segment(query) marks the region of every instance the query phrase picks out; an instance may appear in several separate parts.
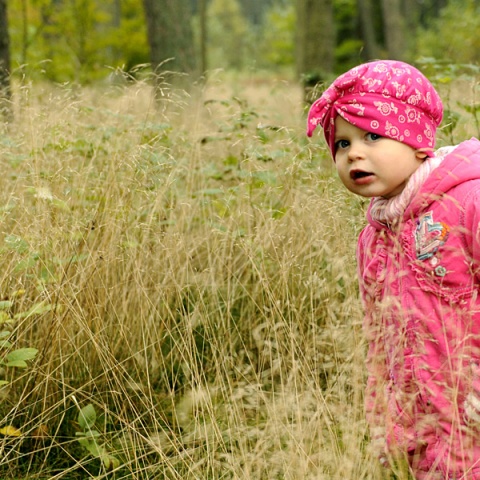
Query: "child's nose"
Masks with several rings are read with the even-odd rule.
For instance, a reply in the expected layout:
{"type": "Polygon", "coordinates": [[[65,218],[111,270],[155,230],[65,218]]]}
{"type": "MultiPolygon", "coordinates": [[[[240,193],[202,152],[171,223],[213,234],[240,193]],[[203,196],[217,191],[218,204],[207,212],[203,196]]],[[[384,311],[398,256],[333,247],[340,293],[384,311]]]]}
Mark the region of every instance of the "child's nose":
{"type": "Polygon", "coordinates": [[[349,149],[348,154],[349,161],[354,161],[361,160],[365,158],[365,150],[362,145],[361,142],[352,142],[349,149]]]}

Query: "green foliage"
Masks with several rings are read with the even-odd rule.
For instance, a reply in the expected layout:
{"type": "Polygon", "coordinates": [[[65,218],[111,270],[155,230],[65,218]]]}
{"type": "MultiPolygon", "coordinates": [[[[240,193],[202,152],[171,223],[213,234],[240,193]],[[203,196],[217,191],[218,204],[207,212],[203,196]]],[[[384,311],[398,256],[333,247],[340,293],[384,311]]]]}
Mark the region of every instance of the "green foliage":
{"type": "Polygon", "coordinates": [[[257,52],[258,64],[266,67],[287,66],[293,66],[295,63],[294,34],[295,36],[295,9],[293,2],[282,2],[273,4],[266,13],[265,18],[258,36],[258,48],[257,52]]]}
{"type": "Polygon", "coordinates": [[[360,53],[362,49],[363,45],[362,41],[358,39],[346,39],[336,48],[335,53],[337,64],[341,66],[341,73],[346,70],[351,68],[361,63],[360,53]]]}
{"type": "Polygon", "coordinates": [[[58,82],[74,81],[82,83],[104,77],[109,73],[108,68],[122,67],[129,69],[148,60],[148,53],[141,5],[135,0],[122,1],[122,12],[116,10],[117,4],[112,0],[100,3],[94,0],[77,0],[70,2],[58,2],[58,0],[42,0],[30,3],[17,0],[13,0],[9,6],[10,16],[9,22],[12,50],[12,66],[22,74],[28,74],[28,78],[36,78],[40,76],[58,82]]]}
{"type": "Polygon", "coordinates": [[[429,22],[427,28],[422,28],[417,37],[416,54],[437,58],[447,63],[464,64],[474,64],[480,62],[480,40],[478,33],[480,26],[480,6],[476,0],[450,0],[440,13],[439,17],[429,22]]]}
{"type": "MultiPolygon", "coordinates": [[[[112,71],[118,73],[110,78],[123,81],[139,77],[150,60],[143,6],[139,0],[109,0],[102,2],[95,0],[74,0],[67,2],[59,0],[12,0],[9,4],[9,25],[13,71],[23,83],[41,78],[59,82],[85,83],[106,78],[112,71]]],[[[296,9],[294,0],[280,0],[255,4],[255,14],[248,17],[243,13],[250,3],[243,0],[212,0],[208,2],[208,69],[213,70],[218,68],[240,70],[253,67],[273,69],[293,69],[296,55],[295,36],[296,9]]],[[[475,63],[480,60],[480,41],[476,33],[480,27],[479,3],[474,0],[448,0],[441,11],[435,2],[430,0],[416,4],[411,20],[418,19],[418,30],[410,28],[408,36],[412,51],[407,53],[408,59],[422,56],[440,58],[449,62],[475,63]]],[[[335,71],[342,72],[365,59],[357,2],[350,0],[334,0],[335,48],[335,71]]],[[[385,55],[383,24],[379,0],[374,0],[372,22],[381,55],[385,55]]],[[[181,21],[188,22],[197,33],[196,40],[198,44],[199,18],[195,16],[181,21]]],[[[192,51],[199,51],[198,45],[194,45],[192,51]]],[[[324,76],[330,73],[321,71],[324,76]]]]}
{"type": "MultiPolygon", "coordinates": [[[[18,319],[23,318],[22,312],[18,313],[13,317],[11,313],[15,306],[15,300],[5,300],[0,302],[0,367],[2,367],[2,376],[7,377],[0,380],[0,389],[4,389],[11,384],[16,374],[10,369],[21,369],[26,370],[29,366],[29,362],[35,359],[38,353],[38,349],[29,347],[19,348],[15,348],[16,338],[15,326],[18,319]]],[[[14,438],[22,436],[22,431],[12,425],[7,425],[0,428],[0,434],[6,437],[12,437],[14,438]]],[[[18,291],[12,295],[12,299],[22,296],[23,292],[18,291]]]]}
{"type": "Polygon", "coordinates": [[[357,5],[357,1],[353,0],[334,0],[334,12],[337,40],[335,48],[335,60],[338,72],[343,72],[354,66],[361,62],[360,55],[363,46],[363,42],[359,35],[358,28],[359,30],[358,21],[359,15],[357,5]]]}
{"type": "Polygon", "coordinates": [[[454,136],[453,136],[457,126],[460,116],[457,112],[447,109],[444,110],[444,115],[442,127],[442,133],[449,139],[451,144],[455,144],[454,136]]]}
{"type": "Polygon", "coordinates": [[[122,0],[121,5],[121,13],[119,25],[111,29],[106,40],[107,48],[111,48],[112,59],[108,64],[114,67],[122,67],[125,71],[129,72],[136,67],[144,64],[150,61],[149,49],[147,39],[143,10],[138,0],[122,0]]]}
{"type": "MultiPolygon", "coordinates": [[[[15,338],[13,328],[17,320],[33,315],[42,313],[42,308],[38,304],[26,312],[19,312],[13,315],[11,313],[15,306],[15,302],[11,300],[0,301],[0,325],[4,328],[0,332],[0,365],[6,367],[15,367],[24,369],[28,368],[28,361],[32,360],[38,355],[38,349],[26,347],[24,348],[14,348],[15,338]]],[[[6,385],[10,382],[6,380],[0,380],[0,386],[6,385]]],[[[22,292],[13,294],[15,298],[22,294],[22,292]]]]}
{"type": "Polygon", "coordinates": [[[455,63],[430,57],[422,57],[417,60],[421,69],[435,85],[441,94],[444,107],[444,117],[439,134],[447,140],[449,144],[453,145],[462,141],[469,136],[480,136],[480,104],[478,99],[479,95],[477,79],[480,72],[480,66],[469,63],[465,64],[455,63]],[[458,94],[459,90],[462,94],[458,94]]]}
{"type": "Polygon", "coordinates": [[[223,68],[241,69],[250,63],[249,59],[247,55],[252,47],[250,28],[241,10],[238,0],[211,0],[208,6],[208,64],[210,69],[223,68]]]}
{"type": "MultiPolygon", "coordinates": [[[[14,367],[27,368],[28,366],[27,361],[35,358],[38,352],[38,350],[34,348],[23,348],[19,349],[16,349],[7,353],[5,358],[0,363],[7,367],[14,367]]],[[[5,334],[11,334],[11,332],[7,331],[0,332],[0,336],[3,336],[5,334]]],[[[10,342],[4,342],[2,346],[6,346],[10,342]]]]}
{"type": "Polygon", "coordinates": [[[97,421],[97,413],[95,407],[91,403],[82,408],[79,407],[77,422],[81,430],[76,433],[78,443],[93,457],[99,459],[104,469],[108,471],[116,469],[120,466],[120,460],[115,456],[110,454],[108,450],[104,445],[100,443],[102,435],[96,427],[97,421]]]}

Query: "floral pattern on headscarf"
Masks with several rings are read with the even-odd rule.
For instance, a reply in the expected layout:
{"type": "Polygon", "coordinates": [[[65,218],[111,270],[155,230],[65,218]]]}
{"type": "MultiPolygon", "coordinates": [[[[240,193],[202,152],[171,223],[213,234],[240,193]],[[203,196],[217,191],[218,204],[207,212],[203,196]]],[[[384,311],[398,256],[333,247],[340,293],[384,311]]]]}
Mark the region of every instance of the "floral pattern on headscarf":
{"type": "Polygon", "coordinates": [[[394,139],[417,149],[434,150],[436,129],[440,125],[443,115],[442,101],[432,84],[419,70],[408,64],[398,61],[386,60],[366,63],[354,68],[337,78],[321,97],[312,104],[308,116],[307,136],[311,136],[318,125],[323,127],[326,140],[333,156],[335,155],[335,118],[339,115],[353,125],[364,130],[394,139]]]}

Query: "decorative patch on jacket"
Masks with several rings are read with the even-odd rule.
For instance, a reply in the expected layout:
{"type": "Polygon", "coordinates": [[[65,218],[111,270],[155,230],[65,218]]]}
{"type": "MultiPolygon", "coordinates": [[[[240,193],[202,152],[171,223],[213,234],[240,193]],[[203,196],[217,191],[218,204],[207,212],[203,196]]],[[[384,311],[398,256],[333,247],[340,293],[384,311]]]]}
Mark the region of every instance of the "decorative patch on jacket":
{"type": "Polygon", "coordinates": [[[433,212],[427,212],[421,216],[417,222],[417,226],[415,234],[416,251],[416,255],[419,260],[424,260],[432,257],[447,240],[449,232],[449,226],[443,222],[435,222],[433,219],[433,212]]]}

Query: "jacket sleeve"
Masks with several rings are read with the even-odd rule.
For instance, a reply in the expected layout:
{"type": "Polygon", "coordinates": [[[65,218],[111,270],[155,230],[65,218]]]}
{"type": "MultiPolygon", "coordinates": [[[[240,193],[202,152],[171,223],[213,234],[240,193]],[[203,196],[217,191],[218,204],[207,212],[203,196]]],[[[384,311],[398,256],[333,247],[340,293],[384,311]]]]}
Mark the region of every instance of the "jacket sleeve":
{"type": "Polygon", "coordinates": [[[389,377],[387,368],[385,351],[381,333],[381,320],[375,313],[375,303],[373,293],[369,292],[370,288],[365,284],[365,276],[368,260],[371,255],[368,238],[369,234],[368,229],[362,231],[359,238],[357,252],[357,258],[359,285],[360,293],[364,310],[364,319],[363,326],[368,345],[368,349],[366,358],[367,380],[365,395],[365,409],[367,422],[369,426],[373,446],[380,460],[385,459],[386,447],[386,432],[385,421],[387,408],[386,393],[389,377]]]}
{"type": "Polygon", "coordinates": [[[463,208],[464,214],[464,220],[462,223],[464,224],[467,247],[471,256],[471,267],[477,284],[480,284],[480,182],[476,182],[476,188],[472,189],[467,197],[463,208]]]}
{"type": "MultiPolygon", "coordinates": [[[[476,188],[470,189],[463,206],[464,219],[462,223],[465,230],[464,235],[468,252],[470,256],[470,260],[474,283],[477,287],[477,294],[480,295],[480,182],[476,182],[476,188]]],[[[467,425],[478,427],[480,423],[480,338],[477,331],[473,337],[473,350],[470,363],[471,375],[471,388],[466,397],[464,404],[464,420],[467,425]]]]}

